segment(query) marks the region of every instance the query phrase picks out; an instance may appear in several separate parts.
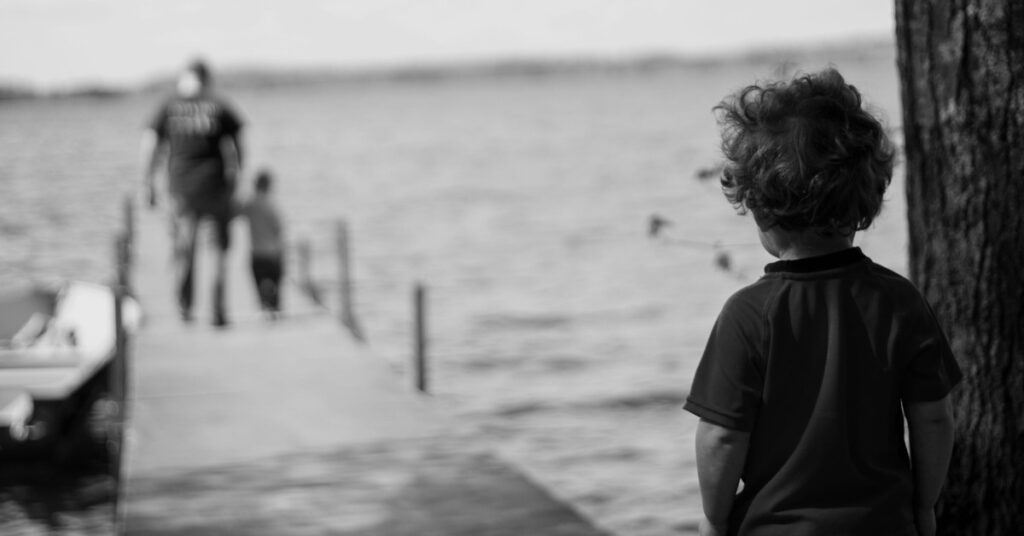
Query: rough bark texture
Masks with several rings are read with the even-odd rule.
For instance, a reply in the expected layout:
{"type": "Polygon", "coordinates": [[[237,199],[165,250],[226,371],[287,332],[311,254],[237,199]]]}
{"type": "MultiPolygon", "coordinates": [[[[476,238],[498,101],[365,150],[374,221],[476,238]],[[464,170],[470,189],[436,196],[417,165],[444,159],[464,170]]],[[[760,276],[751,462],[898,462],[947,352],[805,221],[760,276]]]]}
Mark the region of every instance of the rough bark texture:
{"type": "Polygon", "coordinates": [[[939,512],[939,534],[984,536],[1024,534],[1024,0],[896,0],[896,18],[904,116],[911,276],[934,307],[966,377],[954,394],[957,423],[957,444],[939,512]]]}

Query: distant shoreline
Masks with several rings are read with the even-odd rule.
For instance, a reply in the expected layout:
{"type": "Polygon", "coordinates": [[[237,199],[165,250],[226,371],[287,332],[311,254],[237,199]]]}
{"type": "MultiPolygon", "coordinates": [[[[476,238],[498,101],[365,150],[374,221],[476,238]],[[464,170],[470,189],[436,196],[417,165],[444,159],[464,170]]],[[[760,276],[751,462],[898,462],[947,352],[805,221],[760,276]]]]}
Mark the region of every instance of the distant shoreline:
{"type": "Polygon", "coordinates": [[[5,85],[0,81],[0,101],[57,99],[72,98],[94,98],[99,99],[116,98],[126,94],[135,93],[137,90],[103,86],[74,86],[68,89],[54,90],[41,90],[14,85],[5,85]]]}
{"type": "MultiPolygon", "coordinates": [[[[290,68],[257,66],[249,67],[227,66],[217,74],[217,86],[227,89],[253,89],[320,85],[400,82],[427,83],[471,79],[504,78],[539,78],[555,76],[590,74],[637,74],[688,69],[711,68],[722,65],[748,64],[753,65],[798,63],[823,60],[834,61],[875,59],[896,54],[893,39],[879,38],[811,46],[775,48],[730,55],[688,56],[677,54],[648,54],[620,57],[511,58],[481,61],[461,61],[369,67],[326,67],[290,68]]],[[[77,98],[107,99],[142,93],[160,92],[173,86],[174,74],[165,74],[135,85],[120,85],[96,83],[55,88],[36,88],[21,84],[10,84],[0,80],[0,101],[77,98]]]]}

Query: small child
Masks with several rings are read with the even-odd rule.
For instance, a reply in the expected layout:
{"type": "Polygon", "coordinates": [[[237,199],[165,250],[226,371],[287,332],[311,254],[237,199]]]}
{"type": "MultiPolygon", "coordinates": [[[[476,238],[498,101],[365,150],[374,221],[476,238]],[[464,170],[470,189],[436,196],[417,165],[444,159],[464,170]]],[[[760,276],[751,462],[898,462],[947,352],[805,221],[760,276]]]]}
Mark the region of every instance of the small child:
{"type": "Polygon", "coordinates": [[[934,507],[943,484],[953,445],[953,419],[949,393],[962,376],[944,335],[928,304],[908,280],[873,262],[852,244],[855,232],[868,228],[879,212],[892,174],[894,150],[878,120],[861,108],[861,96],[834,68],[789,81],[749,86],[717,106],[727,162],[722,179],[724,195],[741,212],[753,212],[763,247],[779,260],[766,266],[764,277],[728,298],[713,328],[684,407],[699,417],[696,438],[697,469],[705,518],[700,525],[700,535],[934,535],[934,507]],[[904,417],[909,425],[909,458],[904,438],[904,417]]]}
{"type": "Polygon", "coordinates": [[[260,299],[261,307],[271,319],[276,319],[280,313],[280,285],[283,272],[283,263],[284,243],[282,222],[275,202],[271,194],[272,179],[269,171],[261,170],[256,177],[253,196],[242,206],[241,213],[248,219],[251,243],[251,265],[255,283],[260,299]]]}

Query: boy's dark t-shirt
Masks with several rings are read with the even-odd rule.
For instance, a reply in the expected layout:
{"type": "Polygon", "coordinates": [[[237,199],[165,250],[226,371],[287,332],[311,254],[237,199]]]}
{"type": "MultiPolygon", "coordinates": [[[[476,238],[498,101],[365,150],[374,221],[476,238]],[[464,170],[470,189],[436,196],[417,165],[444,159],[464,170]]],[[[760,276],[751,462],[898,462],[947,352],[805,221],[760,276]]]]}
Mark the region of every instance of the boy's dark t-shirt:
{"type": "Polygon", "coordinates": [[[730,515],[729,534],[756,535],[864,534],[915,535],[912,507],[913,483],[905,442],[901,403],[939,400],[961,379],[961,373],[933,313],[916,288],[903,277],[869,260],[857,247],[823,256],[769,264],[762,279],[734,294],[725,305],[713,329],[684,408],[713,424],[751,433],[747,460],[742,473],[743,485],[730,515]]]}
{"type": "Polygon", "coordinates": [[[203,95],[189,98],[171,98],[161,106],[149,126],[162,139],[167,140],[169,146],[168,167],[170,192],[190,205],[205,204],[213,200],[224,200],[226,194],[230,194],[225,173],[224,156],[221,150],[221,140],[224,136],[235,135],[241,130],[242,122],[230,106],[219,97],[203,95]]]}

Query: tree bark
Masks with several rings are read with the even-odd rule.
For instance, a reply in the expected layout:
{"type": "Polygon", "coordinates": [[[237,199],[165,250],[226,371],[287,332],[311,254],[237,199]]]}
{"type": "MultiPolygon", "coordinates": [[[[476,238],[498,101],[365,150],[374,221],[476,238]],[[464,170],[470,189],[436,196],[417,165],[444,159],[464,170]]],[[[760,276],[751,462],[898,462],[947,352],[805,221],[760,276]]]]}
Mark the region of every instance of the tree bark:
{"type": "Polygon", "coordinates": [[[1024,534],[1024,2],[1017,0],[896,0],[898,59],[902,91],[911,277],[935,309],[966,378],[953,394],[957,423],[957,441],[945,490],[939,506],[939,534],[984,536],[1024,534]]]}

